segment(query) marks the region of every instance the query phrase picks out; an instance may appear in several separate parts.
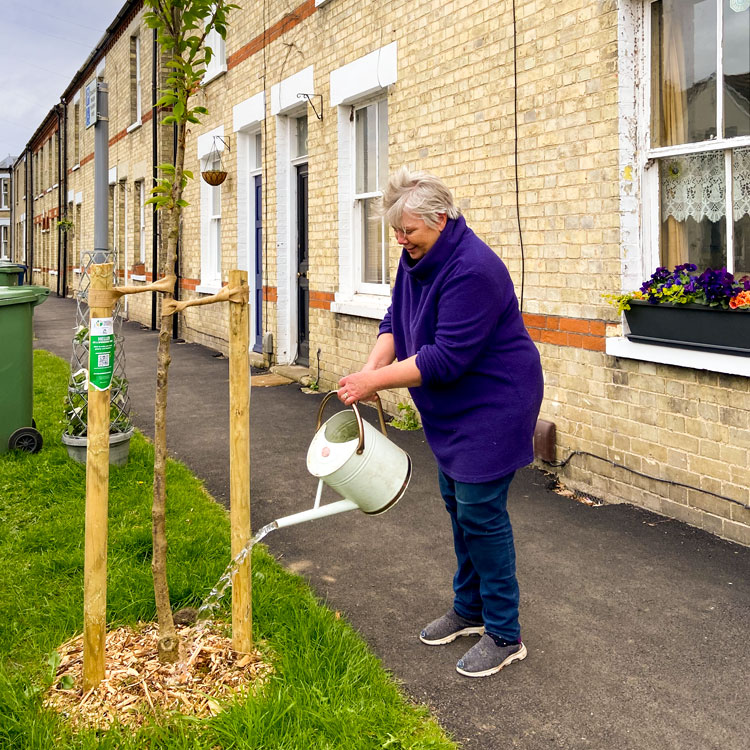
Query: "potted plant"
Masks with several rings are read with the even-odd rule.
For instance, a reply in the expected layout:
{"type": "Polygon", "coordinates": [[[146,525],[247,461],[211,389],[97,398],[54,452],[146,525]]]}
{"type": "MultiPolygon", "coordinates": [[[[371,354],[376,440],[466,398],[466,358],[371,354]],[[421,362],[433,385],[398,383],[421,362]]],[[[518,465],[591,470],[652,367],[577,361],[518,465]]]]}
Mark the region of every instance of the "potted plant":
{"type": "Polygon", "coordinates": [[[72,232],[74,228],[74,222],[66,216],[64,216],[57,222],[57,226],[63,233],[72,232]]]}
{"type": "Polygon", "coordinates": [[[625,316],[627,338],[633,341],[750,356],[750,276],[737,280],[725,269],[707,269],[699,274],[696,264],[687,263],[677,266],[671,271],[665,267],[659,267],[639,290],[619,295],[605,295],[625,316]]]}
{"type": "MultiPolygon", "coordinates": [[[[83,367],[72,374],[68,386],[68,391],[64,404],[64,420],[65,428],[62,435],[62,441],[66,448],[70,458],[85,465],[88,442],[87,434],[88,412],[88,372],[83,367]]],[[[109,458],[112,465],[123,466],[127,463],[129,452],[129,445],[134,429],[128,415],[129,407],[127,391],[129,382],[123,377],[114,375],[112,379],[110,391],[110,411],[109,458]]],[[[88,347],[88,328],[80,327],[76,333],[74,341],[80,346],[88,347]]]]}

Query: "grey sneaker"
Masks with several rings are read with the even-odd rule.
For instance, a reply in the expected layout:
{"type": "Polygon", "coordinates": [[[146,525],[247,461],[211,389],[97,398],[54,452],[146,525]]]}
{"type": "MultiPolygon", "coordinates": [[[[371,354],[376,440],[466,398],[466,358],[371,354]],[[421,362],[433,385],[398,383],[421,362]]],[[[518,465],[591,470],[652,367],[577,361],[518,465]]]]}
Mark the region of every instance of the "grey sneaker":
{"type": "Polygon", "coordinates": [[[468,620],[458,615],[452,608],[448,613],[430,623],[420,634],[420,640],[427,645],[442,645],[452,642],[459,636],[480,635],[484,634],[484,627],[481,622],[468,620]]]}
{"type": "Polygon", "coordinates": [[[484,634],[478,643],[471,648],[457,663],[456,669],[460,674],[471,677],[484,677],[494,674],[513,662],[525,659],[527,655],[527,650],[523,643],[510,644],[505,646],[498,646],[490,634],[484,634]]]}

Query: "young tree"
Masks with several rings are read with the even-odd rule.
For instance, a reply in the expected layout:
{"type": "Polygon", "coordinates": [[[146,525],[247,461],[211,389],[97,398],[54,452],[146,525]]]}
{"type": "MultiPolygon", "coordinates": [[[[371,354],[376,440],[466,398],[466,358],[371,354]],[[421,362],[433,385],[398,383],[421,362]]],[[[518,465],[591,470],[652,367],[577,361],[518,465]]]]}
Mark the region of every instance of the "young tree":
{"type": "MultiPolygon", "coordinates": [[[[189,179],[193,179],[192,173],[184,168],[187,128],[189,123],[199,124],[199,115],[208,114],[205,107],[191,106],[190,99],[198,90],[213,52],[205,43],[208,34],[212,29],[225,39],[227,18],[230,11],[240,6],[220,0],[144,0],[146,26],[156,30],[162,61],[168,70],[162,96],[155,106],[171,111],[162,121],[163,126],[173,126],[176,132],[176,150],[173,162],[159,165],[160,176],[148,202],[154,203],[163,217],[163,236],[166,240],[163,267],[158,275],[174,278],[181,214],[187,202],[181,197],[189,179]]],[[[152,508],[153,538],[152,569],[159,630],[159,659],[171,663],[177,660],[179,643],[172,615],[167,580],[166,552],[166,410],[170,356],[171,312],[166,303],[173,298],[172,292],[166,292],[162,301],[157,357],[157,380],[155,408],[153,504],[152,508]]]]}

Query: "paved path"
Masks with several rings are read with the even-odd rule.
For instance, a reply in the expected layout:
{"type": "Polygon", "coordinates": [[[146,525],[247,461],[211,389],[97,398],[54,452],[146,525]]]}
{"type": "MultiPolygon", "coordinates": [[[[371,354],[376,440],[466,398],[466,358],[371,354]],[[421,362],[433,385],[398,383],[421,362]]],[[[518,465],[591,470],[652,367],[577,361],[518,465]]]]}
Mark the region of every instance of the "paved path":
{"type": "MultiPolygon", "coordinates": [[[[589,748],[593,750],[745,750],[750,747],[747,704],[750,685],[750,550],[715,538],[706,533],[626,505],[588,507],[553,493],[543,472],[522,470],[512,486],[510,506],[517,544],[523,634],[530,656],[490,679],[466,679],[454,672],[454,663],[473,642],[465,638],[444,647],[424,647],[416,636],[423,624],[449,607],[454,563],[448,519],[437,492],[435,464],[421,434],[392,431],[390,436],[413,456],[414,475],[406,497],[392,510],[379,518],[350,513],[273,532],[265,541],[284,566],[303,575],[330,607],[342,612],[416,701],[426,703],[466,750],[589,748]]],[[[253,389],[251,399],[253,528],[313,504],[316,483],[304,468],[307,449],[321,396],[305,394],[295,385],[253,389]]],[[[228,362],[209,350],[192,344],[175,344],[170,379],[169,450],[200,476],[215,499],[226,504],[228,496],[228,362]]],[[[125,324],[127,365],[135,422],[144,433],[152,435],[156,334],[130,322],[125,324]]],[[[53,296],[35,310],[36,345],[68,359],[76,305],[53,296]]]]}

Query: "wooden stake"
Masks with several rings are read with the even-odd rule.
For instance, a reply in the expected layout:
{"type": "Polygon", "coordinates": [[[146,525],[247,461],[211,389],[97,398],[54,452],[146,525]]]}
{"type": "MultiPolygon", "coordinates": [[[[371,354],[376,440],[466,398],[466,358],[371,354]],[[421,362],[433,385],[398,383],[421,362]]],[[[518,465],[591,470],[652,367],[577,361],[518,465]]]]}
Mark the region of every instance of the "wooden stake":
{"type": "MultiPolygon", "coordinates": [[[[251,540],[250,497],[250,449],[249,413],[250,401],[249,355],[249,306],[245,295],[245,301],[229,303],[229,349],[230,453],[230,496],[231,554],[234,559],[251,540]]],[[[232,584],[232,641],[234,650],[238,652],[250,652],[252,646],[251,561],[249,554],[237,571],[232,584]]],[[[230,270],[229,275],[229,288],[248,288],[248,277],[246,271],[230,270]]]]}
{"type": "MultiPolygon", "coordinates": [[[[109,459],[109,416],[110,390],[98,391],[89,384],[88,401],[85,524],[83,688],[84,693],[96,687],[105,676],[106,600],[106,590],[109,459]]],[[[90,291],[109,291],[112,287],[113,263],[105,263],[91,266],[90,291]]],[[[112,318],[112,306],[90,308],[90,318],[112,318]]],[[[89,335],[90,342],[93,329],[90,322],[89,335]]]]}

